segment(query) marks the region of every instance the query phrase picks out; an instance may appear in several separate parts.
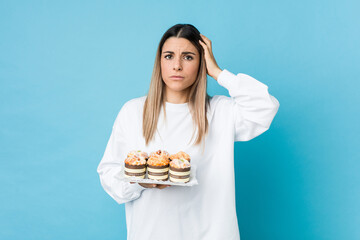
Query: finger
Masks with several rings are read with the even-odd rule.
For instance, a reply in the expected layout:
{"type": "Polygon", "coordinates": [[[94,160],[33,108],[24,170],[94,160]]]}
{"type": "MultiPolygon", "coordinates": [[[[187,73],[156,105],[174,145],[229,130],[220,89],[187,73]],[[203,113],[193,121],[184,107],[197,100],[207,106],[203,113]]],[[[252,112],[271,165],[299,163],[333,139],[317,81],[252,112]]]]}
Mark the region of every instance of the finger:
{"type": "Polygon", "coordinates": [[[205,36],[201,34],[200,37],[200,42],[205,43],[203,44],[207,45],[206,37],[205,36]]]}
{"type": "Polygon", "coordinates": [[[207,43],[205,43],[200,40],[199,41],[199,42],[204,49],[205,50],[209,49],[207,48],[209,47],[205,44],[207,43]]]}
{"type": "Polygon", "coordinates": [[[200,44],[207,46],[207,45],[204,39],[202,38],[199,40],[200,44]]]}
{"type": "Polygon", "coordinates": [[[199,41],[202,46],[203,46],[204,50],[210,53],[211,55],[212,53],[211,44],[211,42],[209,46],[209,43],[207,44],[203,42],[202,43],[200,39],[199,41]]]}
{"type": "Polygon", "coordinates": [[[146,188],[155,188],[156,186],[156,184],[146,183],[140,183],[138,184],[146,188]]]}
{"type": "Polygon", "coordinates": [[[208,38],[206,36],[200,33],[200,36],[205,39],[206,38],[208,38]]]}
{"type": "Polygon", "coordinates": [[[165,185],[159,184],[158,188],[161,189],[163,189],[169,186],[170,185],[165,185]]]}
{"type": "Polygon", "coordinates": [[[200,34],[202,38],[207,45],[211,47],[211,40],[209,39],[205,36],[201,34],[200,34]]]}

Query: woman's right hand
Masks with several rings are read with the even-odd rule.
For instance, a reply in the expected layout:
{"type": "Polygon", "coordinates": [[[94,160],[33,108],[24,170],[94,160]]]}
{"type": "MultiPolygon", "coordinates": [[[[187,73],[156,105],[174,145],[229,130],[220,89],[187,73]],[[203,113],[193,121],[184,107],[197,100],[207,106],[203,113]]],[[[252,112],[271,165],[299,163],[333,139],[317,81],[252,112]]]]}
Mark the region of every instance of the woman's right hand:
{"type": "Polygon", "coordinates": [[[146,183],[137,183],[143,187],[148,188],[152,188],[156,187],[156,184],[146,183]]]}
{"type": "MultiPolygon", "coordinates": [[[[143,183],[137,183],[140,185],[146,188],[157,188],[161,189],[171,186],[169,185],[159,184],[143,183]]],[[[131,183],[133,183],[132,181],[131,183]]]]}

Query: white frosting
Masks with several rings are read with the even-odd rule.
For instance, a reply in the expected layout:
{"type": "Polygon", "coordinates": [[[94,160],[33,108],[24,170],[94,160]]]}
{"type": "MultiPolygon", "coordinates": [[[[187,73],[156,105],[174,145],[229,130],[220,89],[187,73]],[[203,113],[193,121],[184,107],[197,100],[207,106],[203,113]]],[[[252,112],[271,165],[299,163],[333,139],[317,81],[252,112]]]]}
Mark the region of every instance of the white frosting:
{"type": "Polygon", "coordinates": [[[168,178],[168,175],[156,176],[152,175],[148,175],[149,180],[150,179],[159,180],[164,180],[168,178]]]}
{"type": "Polygon", "coordinates": [[[164,168],[160,169],[152,168],[149,166],[147,167],[148,171],[150,171],[156,173],[161,173],[166,172],[170,169],[168,168],[164,168]]]}
{"type": "Polygon", "coordinates": [[[190,174],[190,171],[182,172],[174,171],[170,169],[169,172],[171,174],[178,176],[185,176],[190,174]]]}
{"type": "Polygon", "coordinates": [[[140,158],[136,156],[129,156],[131,157],[127,157],[125,160],[125,163],[127,163],[131,165],[142,165],[146,164],[146,159],[144,158],[140,158]]]}
{"type": "Polygon", "coordinates": [[[173,159],[170,164],[172,166],[178,168],[186,168],[191,166],[188,160],[186,160],[182,158],[178,159],[173,159]]]}
{"type": "Polygon", "coordinates": [[[126,168],[125,166],[125,171],[129,172],[130,173],[143,173],[144,172],[145,173],[146,172],[146,168],[138,169],[134,169],[126,168]]]}
{"type": "Polygon", "coordinates": [[[180,183],[188,182],[190,178],[182,179],[180,179],[174,178],[170,176],[169,179],[170,181],[175,182],[182,182],[180,183]]]}
{"type": "Polygon", "coordinates": [[[170,153],[165,150],[158,150],[153,152],[152,153],[151,151],[150,156],[155,156],[166,155],[170,155],[168,154],[170,153]],[[156,152],[160,151],[162,153],[159,154],[156,152]]]}
{"type": "Polygon", "coordinates": [[[125,177],[128,178],[137,178],[144,179],[145,178],[145,174],[140,176],[130,176],[125,174],[125,177]]]}
{"type": "Polygon", "coordinates": [[[147,153],[140,150],[134,150],[130,151],[128,155],[131,156],[135,156],[141,159],[146,160],[144,159],[148,158],[148,154],[147,153]]]}

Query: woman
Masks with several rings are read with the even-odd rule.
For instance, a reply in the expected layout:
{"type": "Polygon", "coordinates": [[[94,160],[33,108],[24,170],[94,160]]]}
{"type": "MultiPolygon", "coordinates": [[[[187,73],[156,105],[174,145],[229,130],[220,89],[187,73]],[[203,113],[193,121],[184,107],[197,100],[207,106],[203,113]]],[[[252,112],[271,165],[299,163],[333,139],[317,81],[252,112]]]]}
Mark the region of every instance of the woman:
{"type": "Polygon", "coordinates": [[[130,100],[123,105],[115,121],[112,132],[103,157],[97,169],[104,190],[119,204],[125,203],[128,239],[173,239],[207,239],[240,239],[235,204],[234,160],[234,142],[251,140],[268,129],[279,108],[279,103],[276,98],[270,95],[266,85],[245,74],[234,74],[225,69],[221,70],[217,64],[212,52],[211,41],[190,24],[177,24],[166,31],[159,43],[148,95],[130,100]],[[131,183],[121,181],[116,176],[121,171],[126,154],[135,148],[149,153],[161,149],[173,154],[183,150],[191,156],[191,164],[196,164],[198,185],[189,187],[131,183]],[[230,97],[219,95],[211,97],[206,93],[207,81],[207,73],[229,91],[230,97]]]}

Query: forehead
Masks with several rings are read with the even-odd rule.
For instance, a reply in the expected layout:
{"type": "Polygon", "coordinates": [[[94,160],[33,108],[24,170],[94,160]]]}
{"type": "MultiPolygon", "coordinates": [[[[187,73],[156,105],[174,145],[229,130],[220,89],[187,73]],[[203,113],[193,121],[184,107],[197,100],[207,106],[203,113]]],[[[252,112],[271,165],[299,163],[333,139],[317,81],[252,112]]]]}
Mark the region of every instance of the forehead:
{"type": "Polygon", "coordinates": [[[188,40],[184,38],[169,37],[165,42],[163,46],[163,51],[171,51],[175,52],[178,51],[182,52],[183,51],[190,51],[196,53],[197,51],[196,47],[188,40]]]}

